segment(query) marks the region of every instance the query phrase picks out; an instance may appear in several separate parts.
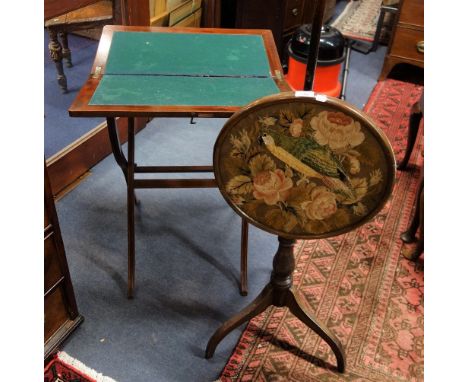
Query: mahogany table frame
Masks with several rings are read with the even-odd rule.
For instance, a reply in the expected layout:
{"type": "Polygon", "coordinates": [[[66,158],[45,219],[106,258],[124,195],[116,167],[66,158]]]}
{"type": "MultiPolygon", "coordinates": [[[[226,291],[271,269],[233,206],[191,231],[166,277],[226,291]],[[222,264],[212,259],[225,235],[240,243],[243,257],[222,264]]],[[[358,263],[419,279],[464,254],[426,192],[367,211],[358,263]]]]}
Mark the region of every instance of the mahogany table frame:
{"type": "MultiPolygon", "coordinates": [[[[124,174],[127,185],[128,284],[127,294],[128,298],[132,298],[134,294],[135,280],[135,237],[134,206],[137,201],[135,197],[135,189],[148,188],[209,188],[217,186],[214,178],[210,179],[136,179],[135,175],[141,173],[213,173],[213,166],[138,166],[135,162],[135,117],[179,117],[218,118],[229,117],[244,106],[221,106],[217,105],[203,106],[173,106],[99,105],[90,105],[89,103],[103,76],[113,35],[117,31],[180,33],[208,33],[239,35],[247,34],[260,35],[263,40],[270,68],[271,76],[280,91],[291,91],[290,87],[285,80],[272,33],[268,30],[204,28],[184,28],[144,27],[108,25],[104,27],[90,75],[69,109],[69,116],[74,117],[105,117],[114,158],[124,174]],[[128,148],[127,159],[123,153],[117,130],[115,118],[123,117],[128,119],[128,148]]],[[[241,253],[240,294],[247,295],[247,266],[248,224],[246,220],[242,218],[241,238],[241,253]]]]}

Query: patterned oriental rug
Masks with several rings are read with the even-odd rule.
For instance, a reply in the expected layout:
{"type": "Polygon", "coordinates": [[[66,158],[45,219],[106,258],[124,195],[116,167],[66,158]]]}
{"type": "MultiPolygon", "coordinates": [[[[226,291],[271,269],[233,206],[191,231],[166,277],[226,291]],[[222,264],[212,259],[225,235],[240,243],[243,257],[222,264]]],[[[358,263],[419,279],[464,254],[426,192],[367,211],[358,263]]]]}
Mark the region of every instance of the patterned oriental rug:
{"type": "MultiPolygon", "coordinates": [[[[380,13],[380,8],[382,4],[382,0],[353,0],[349,2],[341,13],[331,25],[339,30],[347,38],[372,42],[374,40],[377,27],[378,20],[380,13]]],[[[384,29],[381,35],[379,38],[388,39],[389,31],[385,30],[385,28],[391,27],[391,23],[393,16],[389,14],[385,16],[383,25],[384,29]]],[[[399,2],[398,1],[388,0],[383,2],[388,5],[392,5],[399,2]]]]}
{"type": "MultiPolygon", "coordinates": [[[[406,172],[397,171],[397,180],[391,199],[384,208],[372,221],[349,233],[336,237],[314,241],[299,241],[296,247],[296,270],[294,274],[294,285],[307,300],[311,312],[337,336],[343,344],[347,360],[346,372],[340,375],[336,370],[336,360],[329,346],[284,308],[271,307],[249,322],[218,381],[310,382],[315,381],[365,381],[410,382],[423,381],[423,259],[416,263],[409,261],[401,255],[403,244],[399,237],[409,224],[422,162],[423,136],[420,132],[406,172]]],[[[386,133],[393,146],[398,161],[404,156],[410,107],[418,100],[423,87],[393,80],[387,80],[376,85],[364,109],[386,133]]]]}
{"type": "Polygon", "coordinates": [[[44,374],[44,382],[117,382],[109,377],[104,376],[101,374],[88,367],[79,361],[60,350],[45,367],[44,374]]]}

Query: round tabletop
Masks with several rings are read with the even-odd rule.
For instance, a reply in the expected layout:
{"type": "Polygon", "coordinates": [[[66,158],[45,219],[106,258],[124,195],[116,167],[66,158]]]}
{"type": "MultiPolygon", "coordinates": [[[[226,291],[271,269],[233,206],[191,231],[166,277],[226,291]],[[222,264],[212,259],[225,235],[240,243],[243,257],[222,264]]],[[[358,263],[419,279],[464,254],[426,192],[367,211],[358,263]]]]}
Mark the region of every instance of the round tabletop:
{"type": "Polygon", "coordinates": [[[243,218],[259,228],[282,237],[291,238],[314,239],[338,235],[352,230],[372,218],[382,208],[392,191],[395,175],[395,158],[390,144],[386,136],[366,114],[344,101],[311,92],[289,92],[262,98],[248,105],[230,118],[220,132],[214,148],[214,170],[217,183],[222,194],[231,207],[243,218]]]}

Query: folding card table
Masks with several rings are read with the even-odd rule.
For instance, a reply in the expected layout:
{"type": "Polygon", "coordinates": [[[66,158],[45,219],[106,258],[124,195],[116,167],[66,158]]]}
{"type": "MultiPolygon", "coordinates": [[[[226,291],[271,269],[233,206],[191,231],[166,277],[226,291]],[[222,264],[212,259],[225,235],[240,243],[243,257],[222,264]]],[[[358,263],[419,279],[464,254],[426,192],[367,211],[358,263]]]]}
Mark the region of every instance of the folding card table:
{"type": "MultiPolygon", "coordinates": [[[[105,117],[114,158],[123,171],[127,184],[128,264],[128,298],[133,296],[135,280],[135,235],[134,220],[135,188],[180,188],[217,187],[214,179],[139,179],[134,176],[140,173],[213,173],[213,165],[193,166],[140,166],[135,163],[135,117],[198,117],[203,118],[228,117],[253,100],[268,95],[291,90],[284,79],[280,62],[271,31],[265,30],[218,29],[206,28],[169,28],[114,26],[106,26],[103,30],[95,60],[89,77],[69,109],[70,117],[105,117]],[[116,117],[128,117],[128,154],[124,155],[116,128],[116,117]]],[[[247,294],[247,248],[248,226],[247,221],[242,219],[241,267],[241,294],[247,294]]]]}

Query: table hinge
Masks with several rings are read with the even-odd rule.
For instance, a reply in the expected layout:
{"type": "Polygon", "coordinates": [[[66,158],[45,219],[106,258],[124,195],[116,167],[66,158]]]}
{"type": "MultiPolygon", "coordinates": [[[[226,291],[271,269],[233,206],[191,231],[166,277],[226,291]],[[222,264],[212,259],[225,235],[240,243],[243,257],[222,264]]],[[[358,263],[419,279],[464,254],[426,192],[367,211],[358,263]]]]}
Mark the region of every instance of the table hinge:
{"type": "Polygon", "coordinates": [[[282,81],[284,78],[283,74],[281,70],[275,70],[275,76],[278,80],[282,81]]]}
{"type": "Polygon", "coordinates": [[[102,67],[100,66],[96,66],[94,73],[92,73],[92,78],[98,78],[100,76],[102,69],[102,67]]]}

